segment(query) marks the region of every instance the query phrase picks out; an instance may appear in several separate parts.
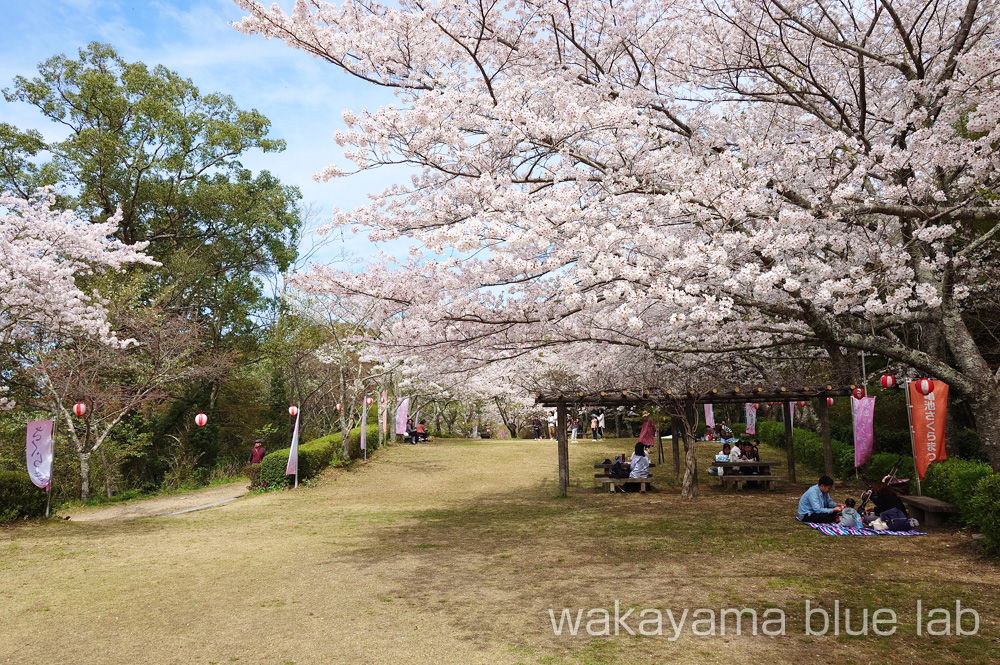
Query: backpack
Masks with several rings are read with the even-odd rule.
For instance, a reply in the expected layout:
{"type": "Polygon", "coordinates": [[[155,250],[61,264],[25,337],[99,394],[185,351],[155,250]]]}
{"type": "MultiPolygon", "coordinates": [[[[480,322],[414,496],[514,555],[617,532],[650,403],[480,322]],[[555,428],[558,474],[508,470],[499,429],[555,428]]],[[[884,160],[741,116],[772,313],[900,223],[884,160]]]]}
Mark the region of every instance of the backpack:
{"type": "Polygon", "coordinates": [[[902,511],[897,508],[891,508],[881,514],[880,518],[886,523],[888,530],[895,531],[908,531],[912,529],[910,521],[902,511]]]}
{"type": "Polygon", "coordinates": [[[619,461],[615,462],[609,470],[609,476],[613,478],[628,478],[629,476],[630,470],[624,465],[619,461]]]}

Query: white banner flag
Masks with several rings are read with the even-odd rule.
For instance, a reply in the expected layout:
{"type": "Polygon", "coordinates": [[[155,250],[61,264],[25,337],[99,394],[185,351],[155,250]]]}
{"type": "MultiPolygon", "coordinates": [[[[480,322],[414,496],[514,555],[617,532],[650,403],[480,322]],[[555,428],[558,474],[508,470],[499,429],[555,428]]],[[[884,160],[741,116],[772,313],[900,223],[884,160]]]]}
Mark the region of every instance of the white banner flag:
{"type": "Polygon", "coordinates": [[[361,420],[360,441],[360,447],[362,451],[366,451],[366,440],[367,418],[368,403],[367,399],[363,399],[362,416],[361,420]]]}
{"type": "Polygon", "coordinates": [[[42,420],[29,422],[27,426],[27,434],[26,457],[28,473],[33,484],[40,488],[50,491],[53,459],[52,438],[53,420],[42,420]]]}
{"type": "Polygon", "coordinates": [[[298,455],[299,425],[299,420],[300,414],[296,414],[296,418],[288,460],[286,467],[286,475],[290,475],[294,474],[296,478],[296,485],[297,487],[298,473],[298,465],[297,467],[298,455]]]}

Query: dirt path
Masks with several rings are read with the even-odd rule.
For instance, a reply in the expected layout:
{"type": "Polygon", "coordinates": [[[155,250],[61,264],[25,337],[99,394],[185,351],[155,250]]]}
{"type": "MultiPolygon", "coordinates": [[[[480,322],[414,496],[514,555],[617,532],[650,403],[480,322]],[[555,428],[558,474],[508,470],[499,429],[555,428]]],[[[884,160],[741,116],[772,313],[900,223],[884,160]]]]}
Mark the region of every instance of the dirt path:
{"type": "Polygon", "coordinates": [[[211,487],[173,495],[137,500],[119,504],[91,508],[85,507],[71,508],[60,511],[59,517],[67,517],[76,522],[114,521],[166,516],[203,507],[213,507],[243,496],[247,493],[247,485],[245,481],[235,483],[211,487]]]}

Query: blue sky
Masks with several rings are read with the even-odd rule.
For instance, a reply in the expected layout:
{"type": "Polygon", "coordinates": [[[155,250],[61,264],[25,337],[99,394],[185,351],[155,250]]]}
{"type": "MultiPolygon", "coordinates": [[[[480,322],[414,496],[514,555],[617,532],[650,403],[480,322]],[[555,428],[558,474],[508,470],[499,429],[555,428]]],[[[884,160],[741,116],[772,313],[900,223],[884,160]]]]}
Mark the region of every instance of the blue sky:
{"type": "MultiPolygon", "coordinates": [[[[366,203],[365,195],[409,176],[403,169],[378,171],[318,184],[311,176],[332,161],[348,167],[332,135],[342,127],[341,110],[373,109],[394,100],[390,92],[357,81],[331,65],[277,41],[243,35],[228,24],[243,17],[241,9],[231,0],[166,0],[162,1],[116,0],[12,0],[5,3],[0,42],[0,87],[8,87],[15,75],[34,76],[39,62],[59,53],[75,58],[78,49],[95,40],[112,44],[127,61],[142,61],[149,65],[162,64],[194,82],[202,92],[229,93],[241,108],[256,108],[272,120],[272,137],[286,140],[287,150],[279,154],[249,154],[241,161],[255,172],[266,168],[286,183],[301,187],[305,203],[314,203],[324,223],[335,205],[347,209],[366,203]]],[[[0,97],[0,119],[24,129],[35,128],[52,141],[61,137],[59,129],[26,104],[9,104],[0,97]]],[[[316,255],[326,261],[344,248],[362,258],[381,249],[398,253],[406,250],[403,242],[377,247],[362,236],[354,237],[347,230],[316,255]]],[[[292,0],[279,0],[279,4],[289,10],[292,0]]],[[[302,250],[307,250],[312,238],[305,238],[302,250]]]]}

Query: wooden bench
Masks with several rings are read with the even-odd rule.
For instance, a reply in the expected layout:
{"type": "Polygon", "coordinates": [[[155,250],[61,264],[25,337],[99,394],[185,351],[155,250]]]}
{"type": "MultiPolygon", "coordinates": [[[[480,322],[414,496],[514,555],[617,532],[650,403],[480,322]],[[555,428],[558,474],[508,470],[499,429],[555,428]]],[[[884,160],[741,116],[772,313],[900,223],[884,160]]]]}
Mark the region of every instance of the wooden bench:
{"type": "Polygon", "coordinates": [[[776,489],[775,483],[777,479],[771,472],[771,467],[782,465],[777,461],[763,461],[744,461],[712,462],[711,467],[721,467],[724,471],[722,475],[717,476],[720,480],[723,488],[734,487],[738,490],[749,482],[762,482],[766,488],[772,491],[776,489]],[[746,467],[752,467],[760,469],[759,474],[745,475],[739,471],[746,467]],[[737,473],[726,473],[726,470],[733,470],[737,473]]]}
{"type": "Polygon", "coordinates": [[[645,493],[648,485],[652,482],[653,478],[622,478],[596,477],[597,482],[604,485],[607,485],[610,493],[615,493],[617,485],[637,484],[640,485],[640,493],[645,493]]]}
{"type": "Polygon", "coordinates": [[[901,499],[923,526],[941,526],[947,514],[957,514],[959,511],[957,507],[949,503],[935,499],[930,497],[903,495],[901,499]]]}

